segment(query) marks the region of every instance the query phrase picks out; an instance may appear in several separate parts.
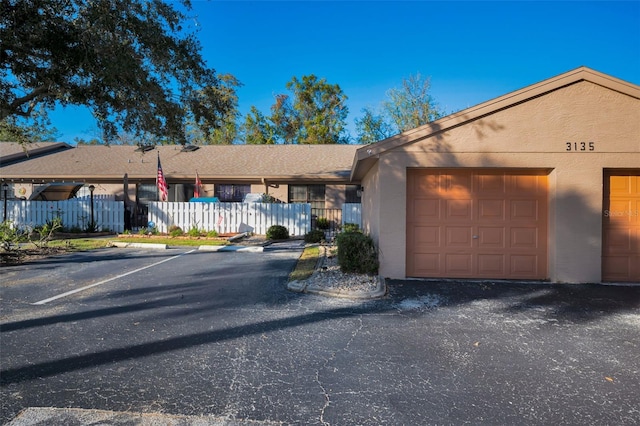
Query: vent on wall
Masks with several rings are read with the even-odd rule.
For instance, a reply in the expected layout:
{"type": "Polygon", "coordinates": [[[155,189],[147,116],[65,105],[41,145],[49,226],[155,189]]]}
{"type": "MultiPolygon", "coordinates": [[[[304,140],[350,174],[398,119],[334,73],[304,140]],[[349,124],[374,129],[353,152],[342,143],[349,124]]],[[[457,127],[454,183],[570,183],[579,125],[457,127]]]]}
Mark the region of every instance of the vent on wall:
{"type": "Polygon", "coordinates": [[[197,150],[201,147],[193,145],[184,145],[181,150],[181,152],[192,152],[197,150]]]}

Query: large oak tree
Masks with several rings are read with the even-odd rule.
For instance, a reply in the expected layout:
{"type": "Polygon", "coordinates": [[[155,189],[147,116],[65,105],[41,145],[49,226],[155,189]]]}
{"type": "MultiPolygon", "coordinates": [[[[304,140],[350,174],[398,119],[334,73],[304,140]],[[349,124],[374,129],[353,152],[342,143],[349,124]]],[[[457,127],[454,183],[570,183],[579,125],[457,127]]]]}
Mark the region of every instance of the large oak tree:
{"type": "Polygon", "coordinates": [[[193,32],[184,27],[191,6],[189,0],[174,2],[154,0],[0,0],[0,121],[12,125],[22,118],[34,119],[57,106],[82,105],[90,108],[107,141],[123,131],[137,134],[154,135],[177,142],[185,142],[185,122],[194,123],[206,132],[223,127],[234,107],[233,97],[229,95],[213,69],[209,68],[200,54],[201,47],[193,32]]]}

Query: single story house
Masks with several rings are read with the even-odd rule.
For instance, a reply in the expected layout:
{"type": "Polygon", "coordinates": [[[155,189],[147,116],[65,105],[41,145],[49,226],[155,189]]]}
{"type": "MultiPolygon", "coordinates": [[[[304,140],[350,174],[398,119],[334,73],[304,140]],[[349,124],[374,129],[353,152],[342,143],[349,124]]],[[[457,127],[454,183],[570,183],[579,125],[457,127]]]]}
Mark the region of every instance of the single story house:
{"type": "Polygon", "coordinates": [[[156,182],[159,158],[164,176],[169,186],[169,201],[189,201],[194,195],[197,175],[201,183],[200,197],[216,197],[223,202],[241,202],[246,194],[268,194],[281,203],[309,202],[315,214],[339,222],[339,218],[330,216],[345,203],[360,203],[359,185],[350,179],[351,166],[356,150],[363,145],[221,145],[193,146],[167,145],[161,146],[97,145],[61,146],[44,143],[35,143],[27,147],[29,153],[49,147],[49,155],[19,155],[23,148],[16,143],[0,143],[0,177],[10,186],[9,198],[28,198],[38,187],[53,182],[86,183],[77,196],[88,195],[88,185],[94,185],[94,196],[112,195],[116,200],[124,200],[131,211],[135,211],[134,225],[146,225],[146,204],[159,199],[156,182]]]}
{"type": "Polygon", "coordinates": [[[640,282],[640,86],[582,67],[442,118],[433,122],[370,145],[250,145],[183,147],[81,146],[5,165],[0,156],[0,174],[17,195],[33,190],[34,185],[48,182],[75,181],[95,184],[97,193],[111,193],[139,207],[158,198],[155,185],[158,155],[170,187],[169,201],[187,201],[193,194],[196,172],[204,184],[205,196],[217,196],[223,201],[240,201],[244,193],[267,193],[284,202],[310,202],[318,208],[339,208],[343,202],[362,202],[362,226],[378,245],[381,275],[392,278],[544,280],[569,283],[640,282]]]}
{"type": "Polygon", "coordinates": [[[361,183],[363,189],[362,208],[364,230],[372,235],[379,248],[381,275],[393,278],[425,278],[539,280],[574,283],[623,282],[640,282],[640,86],[582,67],[445,117],[426,125],[358,149],[352,166],[351,179],[361,183]]]}

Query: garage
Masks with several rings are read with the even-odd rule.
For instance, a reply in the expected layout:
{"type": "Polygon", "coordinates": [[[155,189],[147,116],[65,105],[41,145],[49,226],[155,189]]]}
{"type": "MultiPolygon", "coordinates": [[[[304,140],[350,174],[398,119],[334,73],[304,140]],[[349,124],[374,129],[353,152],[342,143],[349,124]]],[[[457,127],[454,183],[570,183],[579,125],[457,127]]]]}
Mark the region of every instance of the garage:
{"type": "Polygon", "coordinates": [[[631,172],[606,171],[604,177],[603,230],[602,280],[606,282],[640,282],[640,170],[631,172]]]}
{"type": "Polygon", "coordinates": [[[585,67],[576,69],[441,118],[435,121],[358,149],[352,170],[352,180],[360,182],[362,191],[362,229],[371,235],[379,250],[380,274],[386,278],[542,280],[557,283],[640,282],[639,178],[640,172],[640,87],[585,67]]]}
{"type": "Polygon", "coordinates": [[[461,169],[427,169],[407,169],[407,276],[427,278],[461,278],[542,280],[548,278],[547,265],[548,205],[548,171],[543,170],[461,169]]]}

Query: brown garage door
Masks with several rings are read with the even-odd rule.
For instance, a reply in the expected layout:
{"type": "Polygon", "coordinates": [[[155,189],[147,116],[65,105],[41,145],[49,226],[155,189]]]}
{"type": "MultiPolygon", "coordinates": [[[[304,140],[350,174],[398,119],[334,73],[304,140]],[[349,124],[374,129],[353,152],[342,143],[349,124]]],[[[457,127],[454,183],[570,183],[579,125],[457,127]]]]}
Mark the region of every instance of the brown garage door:
{"type": "Polygon", "coordinates": [[[546,172],[519,171],[515,170],[408,169],[407,177],[407,276],[416,277],[523,279],[547,279],[547,244],[548,188],[546,172]]]}
{"type": "Polygon", "coordinates": [[[632,173],[617,173],[611,172],[605,173],[604,185],[603,234],[602,279],[609,282],[640,282],[640,172],[636,171],[632,173]]]}

